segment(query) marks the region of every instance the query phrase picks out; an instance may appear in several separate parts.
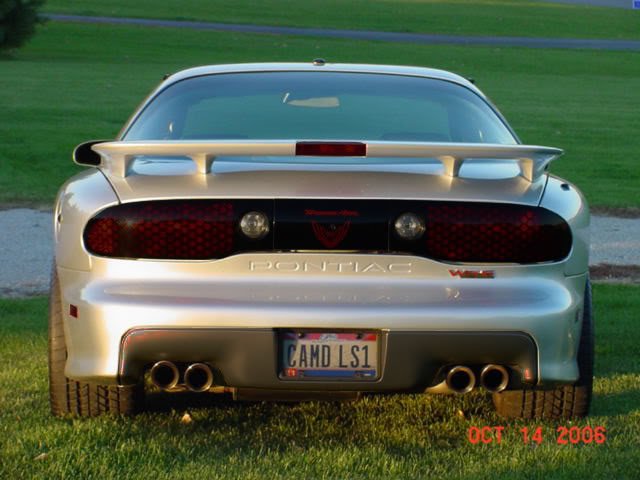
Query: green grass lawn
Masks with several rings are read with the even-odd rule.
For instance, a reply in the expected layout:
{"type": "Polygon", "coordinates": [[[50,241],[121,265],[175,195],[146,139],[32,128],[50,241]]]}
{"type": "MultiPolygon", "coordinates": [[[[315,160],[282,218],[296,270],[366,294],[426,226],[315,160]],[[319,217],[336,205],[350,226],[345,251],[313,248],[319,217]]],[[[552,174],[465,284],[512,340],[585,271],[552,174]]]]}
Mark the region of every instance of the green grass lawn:
{"type": "Polygon", "coordinates": [[[69,24],[49,22],[28,46],[13,56],[0,59],[0,103],[3,115],[0,130],[0,204],[50,204],[58,188],[64,180],[79,169],[71,163],[70,154],[75,145],[87,139],[113,138],[134,108],[159,81],[164,73],[199,64],[259,61],[309,61],[318,55],[339,62],[410,64],[448,69],[477,79],[479,85],[503,111],[525,143],[557,146],[566,149],[566,155],[553,164],[552,171],[577,184],[586,194],[592,205],[612,207],[640,207],[640,170],[637,166],[640,137],[637,132],[640,97],[640,53],[414,45],[293,37],[249,35],[167,29],[69,24]]]}
{"type": "Polygon", "coordinates": [[[208,408],[189,407],[175,395],[165,403],[157,396],[151,403],[152,411],[130,419],[108,417],[88,420],[55,419],[49,415],[46,356],[46,299],[0,300],[0,359],[0,478],[318,478],[588,478],[637,478],[640,455],[640,330],[636,327],[640,312],[640,286],[596,285],[594,291],[597,336],[595,390],[592,414],[588,419],[574,422],[525,421],[509,422],[495,415],[488,396],[480,393],[463,396],[397,395],[366,397],[356,402],[343,404],[325,403],[282,404],[266,403],[238,404],[222,400],[210,401],[208,408]],[[607,438],[603,445],[556,445],[556,426],[605,426],[607,438]],[[469,426],[504,426],[506,431],[501,445],[473,445],[466,440],[469,426]],[[518,430],[542,425],[545,436],[540,446],[524,445],[518,430]],[[194,421],[185,425],[179,420],[188,410],[194,421]]]}
{"type": "Polygon", "coordinates": [[[420,32],[462,35],[477,35],[640,39],[640,12],[610,8],[597,8],[580,5],[568,5],[526,0],[279,0],[189,0],[158,2],[151,0],[113,0],[106,2],[99,0],[48,0],[45,9],[49,12],[94,15],[193,20],[220,22],[373,30],[420,32]]]}

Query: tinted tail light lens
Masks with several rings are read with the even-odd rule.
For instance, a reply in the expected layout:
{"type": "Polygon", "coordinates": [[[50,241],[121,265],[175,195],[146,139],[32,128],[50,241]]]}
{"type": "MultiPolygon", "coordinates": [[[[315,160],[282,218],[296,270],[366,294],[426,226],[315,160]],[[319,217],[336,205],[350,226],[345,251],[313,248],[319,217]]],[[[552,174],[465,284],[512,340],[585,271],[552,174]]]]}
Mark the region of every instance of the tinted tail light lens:
{"type": "Polygon", "coordinates": [[[153,201],[119,205],[105,210],[89,221],[84,233],[84,240],[87,250],[96,255],[112,257],[163,259],[203,259],[220,258],[231,254],[234,249],[234,204],[228,201],[190,200],[188,201],[153,201]]]}
{"type": "Polygon", "coordinates": [[[558,215],[543,208],[519,205],[465,202],[411,201],[391,200],[243,199],[225,200],[207,199],[203,200],[160,200],[130,203],[107,208],[89,220],[84,232],[84,245],[91,254],[109,257],[127,258],[204,260],[224,258],[235,253],[255,251],[326,251],[337,250],[357,252],[411,254],[444,262],[493,264],[500,263],[530,264],[559,261],[569,256],[572,245],[572,235],[569,225],[558,215]]]}
{"type": "Polygon", "coordinates": [[[434,203],[427,206],[425,215],[427,224],[425,238],[424,255],[437,260],[457,262],[500,263],[535,263],[561,260],[569,254],[572,243],[572,236],[568,225],[561,217],[543,208],[514,205],[490,204],[452,203],[434,203]]]}

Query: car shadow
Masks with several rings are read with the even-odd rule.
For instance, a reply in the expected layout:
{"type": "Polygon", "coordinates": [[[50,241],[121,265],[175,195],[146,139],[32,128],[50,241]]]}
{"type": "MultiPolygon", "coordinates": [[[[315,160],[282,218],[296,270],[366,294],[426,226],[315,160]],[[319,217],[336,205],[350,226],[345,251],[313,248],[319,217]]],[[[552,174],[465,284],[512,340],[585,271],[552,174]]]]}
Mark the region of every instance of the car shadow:
{"type": "Polygon", "coordinates": [[[136,423],[156,425],[152,432],[142,429],[134,429],[136,435],[141,437],[158,435],[158,428],[174,438],[198,436],[200,449],[211,448],[222,454],[234,455],[241,451],[248,454],[267,445],[270,451],[289,452],[313,449],[320,445],[338,445],[354,448],[368,445],[386,454],[400,458],[423,455],[425,445],[439,449],[448,449],[465,443],[468,423],[479,419],[498,425],[489,396],[479,392],[461,396],[406,394],[379,394],[365,395],[354,401],[257,402],[251,401],[234,401],[229,394],[155,393],[147,395],[145,412],[137,418],[136,423]]]}

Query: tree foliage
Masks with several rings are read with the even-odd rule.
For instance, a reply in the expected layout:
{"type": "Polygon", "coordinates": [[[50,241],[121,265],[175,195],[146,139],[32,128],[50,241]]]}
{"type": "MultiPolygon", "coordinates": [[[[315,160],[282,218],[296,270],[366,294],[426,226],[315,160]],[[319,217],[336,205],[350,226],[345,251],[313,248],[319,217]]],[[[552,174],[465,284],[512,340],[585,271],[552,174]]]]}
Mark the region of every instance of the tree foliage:
{"type": "Polygon", "coordinates": [[[10,49],[17,48],[23,45],[35,32],[36,25],[42,21],[38,14],[38,9],[46,0],[0,0],[0,49],[10,49]]]}

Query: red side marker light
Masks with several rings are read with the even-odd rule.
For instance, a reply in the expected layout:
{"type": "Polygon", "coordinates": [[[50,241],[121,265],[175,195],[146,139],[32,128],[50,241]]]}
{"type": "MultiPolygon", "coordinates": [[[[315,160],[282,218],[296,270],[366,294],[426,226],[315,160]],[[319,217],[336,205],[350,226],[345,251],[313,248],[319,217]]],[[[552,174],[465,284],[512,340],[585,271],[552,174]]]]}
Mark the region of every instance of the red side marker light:
{"type": "Polygon", "coordinates": [[[350,143],[346,142],[298,142],[296,145],[296,156],[345,156],[362,157],[366,156],[366,144],[357,142],[350,143]]]}
{"type": "Polygon", "coordinates": [[[70,304],[69,313],[70,316],[76,318],[78,318],[78,308],[76,305],[70,304]]]}

